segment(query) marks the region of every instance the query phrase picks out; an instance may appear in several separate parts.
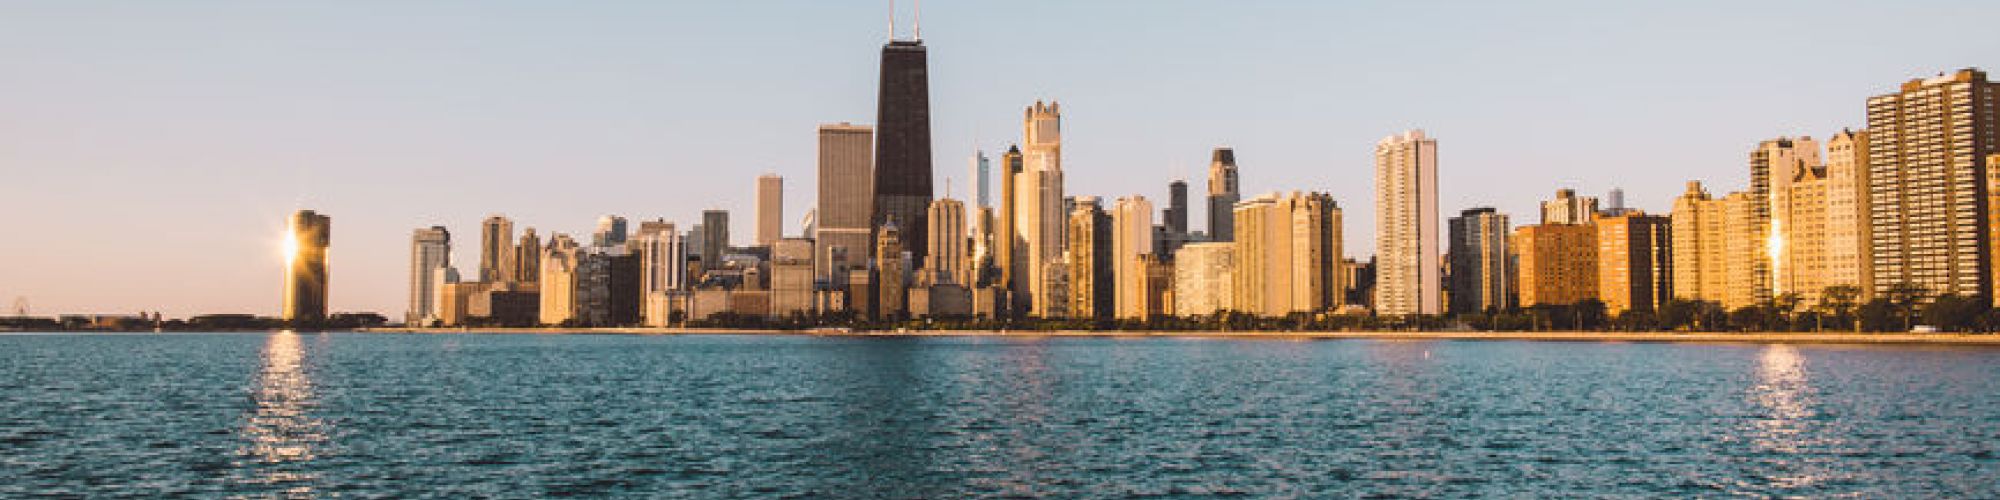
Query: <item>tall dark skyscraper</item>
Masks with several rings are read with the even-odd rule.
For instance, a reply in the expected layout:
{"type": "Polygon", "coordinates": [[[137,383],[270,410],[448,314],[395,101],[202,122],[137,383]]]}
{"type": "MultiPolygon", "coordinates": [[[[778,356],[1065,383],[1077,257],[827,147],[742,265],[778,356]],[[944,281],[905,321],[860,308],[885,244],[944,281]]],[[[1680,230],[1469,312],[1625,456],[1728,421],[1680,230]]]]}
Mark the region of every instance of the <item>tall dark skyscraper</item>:
{"type": "Polygon", "coordinates": [[[1184,235],[1188,232],[1187,221],[1188,204],[1187,183],[1183,180],[1176,179],[1169,184],[1169,205],[1165,212],[1165,224],[1167,232],[1174,234],[1184,235]]]}
{"type": "MultiPolygon", "coordinates": [[[[927,51],[920,40],[892,40],[882,48],[875,150],[875,183],[872,225],[879,228],[888,220],[894,219],[904,241],[927,241],[927,210],[933,196],[931,145],[928,102],[927,51]]],[[[914,261],[921,262],[927,252],[922,244],[908,247],[914,261]]]]}

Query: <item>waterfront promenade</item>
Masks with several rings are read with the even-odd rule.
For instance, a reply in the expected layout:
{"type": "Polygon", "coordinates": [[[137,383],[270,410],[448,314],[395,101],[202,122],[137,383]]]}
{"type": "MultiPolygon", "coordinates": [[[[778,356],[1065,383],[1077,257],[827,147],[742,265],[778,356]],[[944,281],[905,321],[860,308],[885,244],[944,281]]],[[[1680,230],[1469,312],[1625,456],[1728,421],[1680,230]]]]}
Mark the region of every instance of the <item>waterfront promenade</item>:
{"type": "Polygon", "coordinates": [[[998,337],[1191,338],[1301,340],[1369,339],[1384,340],[1495,340],[1573,342],[1653,342],[1795,344],[1879,344],[2000,345],[2000,334],[1905,333],[1763,332],[1748,333],[1726,332],[1511,332],[1455,331],[1102,331],[1066,330],[1047,331],[1021,330],[1012,331],[966,330],[851,331],[831,329],[773,330],[706,328],[399,328],[367,328],[361,331],[375,333],[436,333],[591,334],[663,335],[795,335],[873,337],[998,337]]]}

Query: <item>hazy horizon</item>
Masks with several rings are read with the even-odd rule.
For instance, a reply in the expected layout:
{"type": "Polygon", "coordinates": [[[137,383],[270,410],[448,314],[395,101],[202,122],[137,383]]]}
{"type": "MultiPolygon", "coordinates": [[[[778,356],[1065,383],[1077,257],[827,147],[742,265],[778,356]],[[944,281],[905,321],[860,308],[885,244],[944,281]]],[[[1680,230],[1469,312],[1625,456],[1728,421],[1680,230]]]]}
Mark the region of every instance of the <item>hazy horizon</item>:
{"type": "MultiPolygon", "coordinates": [[[[454,261],[462,272],[475,272],[479,219],[499,212],[540,233],[587,234],[600,214],[693,225],[703,208],[728,208],[736,244],[751,240],[753,179],[766,171],[785,177],[787,235],[814,200],[815,126],[835,122],[873,123],[878,52],[887,35],[888,4],[799,1],[555,6],[529,2],[406,4],[36,1],[0,4],[0,60],[8,61],[0,118],[0,306],[25,296],[37,314],[163,312],[170,316],[215,312],[276,313],[282,265],[277,243],[287,214],[302,207],[332,216],[331,309],[401,316],[408,302],[409,238],[414,228],[445,224],[454,232],[454,261]]],[[[1664,214],[1687,180],[1702,180],[1718,195],[1746,185],[1748,152],[1761,140],[1863,127],[1863,101],[1907,80],[1967,67],[1998,70],[2000,2],[1881,4],[1693,2],[1640,7],[1586,2],[1332,5],[1315,2],[1029,2],[1001,4],[932,1],[923,5],[923,36],[929,48],[934,177],[964,200],[968,158],[976,147],[993,154],[1019,139],[1021,109],[1039,99],[1063,103],[1067,194],[1146,197],[1161,209],[1171,178],[1190,181],[1193,229],[1205,230],[1205,168],[1210,148],[1235,148],[1245,197],[1276,190],[1329,191],[1343,208],[1348,256],[1365,259],[1374,245],[1371,153],[1377,139],[1420,127],[1439,140],[1441,217],[1475,206],[1496,206],[1518,225],[1536,223],[1535,204],[1562,187],[1597,196],[1621,186],[1632,207],[1664,214]]]]}

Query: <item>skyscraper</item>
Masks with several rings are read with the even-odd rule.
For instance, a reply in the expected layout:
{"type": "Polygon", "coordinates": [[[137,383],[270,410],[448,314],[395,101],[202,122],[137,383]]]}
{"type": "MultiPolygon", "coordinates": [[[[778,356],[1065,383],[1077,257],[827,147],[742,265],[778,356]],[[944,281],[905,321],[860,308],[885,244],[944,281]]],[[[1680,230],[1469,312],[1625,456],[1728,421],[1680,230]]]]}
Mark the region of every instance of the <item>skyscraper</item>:
{"type": "Polygon", "coordinates": [[[511,281],[515,268],[512,261],[514,254],[513,222],[503,216],[495,214],[483,220],[481,228],[481,247],[479,277],[480,282],[499,283],[511,281]]]}
{"type": "Polygon", "coordinates": [[[711,209],[702,211],[703,222],[701,228],[703,232],[702,239],[701,255],[703,264],[708,269],[716,269],[722,261],[722,256],[728,252],[730,243],[729,222],[729,215],[728,211],[711,209]]]}
{"type": "Polygon", "coordinates": [[[765,174],[756,179],[756,203],[757,209],[756,246],[769,246],[782,237],[783,213],[783,179],[775,174],[765,174]]]}
{"type": "Polygon", "coordinates": [[[1175,179],[1169,183],[1169,204],[1164,213],[1166,230],[1170,234],[1185,235],[1189,232],[1187,219],[1188,205],[1187,182],[1180,179],[1175,179]]]}
{"type": "Polygon", "coordinates": [[[1601,217],[1595,221],[1597,250],[1597,297],[1605,304],[1607,314],[1615,316],[1630,310],[1657,311],[1672,298],[1673,271],[1672,240],[1669,218],[1632,211],[1620,215],[1601,217]]]}
{"type": "Polygon", "coordinates": [[[876,303],[879,319],[895,319],[903,317],[907,310],[907,287],[905,257],[908,253],[903,247],[899,224],[893,219],[882,227],[876,239],[877,271],[875,288],[879,293],[876,303]]]}
{"type": "Polygon", "coordinates": [[[1448,254],[1451,258],[1449,281],[1449,311],[1453,313],[1478,313],[1507,310],[1511,304],[1509,296],[1513,287],[1510,279],[1512,275],[1507,240],[1511,230],[1508,216],[1490,207],[1463,210],[1459,216],[1449,221],[1449,235],[1448,254]]]}
{"type": "Polygon", "coordinates": [[[873,231],[870,225],[874,195],[873,131],[869,127],[842,123],[818,126],[818,191],[817,196],[815,266],[818,277],[836,283],[843,282],[850,270],[866,268],[872,245],[873,231]]]}
{"type": "Polygon", "coordinates": [[[1208,225],[1210,241],[1225,242],[1234,240],[1233,223],[1234,219],[1233,208],[1240,199],[1238,180],[1238,170],[1232,148],[1220,147],[1214,149],[1209,169],[1208,190],[1208,225]]]}
{"type": "Polygon", "coordinates": [[[442,280],[447,275],[441,271],[450,267],[450,232],[443,226],[433,226],[415,230],[412,237],[410,283],[410,303],[405,322],[410,325],[425,325],[435,318],[438,293],[443,285],[442,280]]]}
{"type": "Polygon", "coordinates": [[[1809,262],[1793,262],[1801,258],[1816,259],[1819,239],[1822,234],[1824,209],[1824,171],[1816,141],[1808,137],[1780,137],[1760,142],[1750,156],[1753,196],[1758,198],[1759,206],[1755,207],[1761,232],[1763,265],[1754,271],[1772,297],[1790,293],[1816,293],[1821,272],[1809,262]],[[1803,195],[1802,213],[1794,214],[1793,194],[1803,195]],[[1794,272],[1793,266],[1804,268],[1803,272],[1794,272]],[[1795,190],[1794,184],[1804,184],[1801,190],[1795,190]],[[1794,225],[1804,226],[1807,231],[1797,230],[1794,225]]]}
{"type": "Polygon", "coordinates": [[[1519,305],[1524,308],[1542,305],[1573,305],[1585,300],[1597,298],[1599,273],[1595,224],[1542,224],[1516,228],[1510,242],[1517,264],[1517,288],[1519,305]]]}
{"type": "Polygon", "coordinates": [[[1335,309],[1344,302],[1345,276],[1339,264],[1343,253],[1342,222],[1340,210],[1328,194],[1292,192],[1287,194],[1271,193],[1240,202],[1233,209],[1236,237],[1234,241],[1235,274],[1230,301],[1236,311],[1267,317],[1335,309]]]}
{"type": "Polygon", "coordinates": [[[1441,313],[1437,216],[1437,142],[1418,129],[1381,139],[1375,150],[1376,176],[1376,224],[1377,236],[1376,307],[1379,314],[1393,316],[1420,314],[1436,314],[1441,313]]]}
{"type": "Polygon", "coordinates": [[[966,267],[965,205],[961,202],[950,198],[942,198],[932,202],[927,213],[930,239],[924,263],[925,284],[947,284],[970,285],[970,279],[966,267]]]}
{"type": "Polygon", "coordinates": [[[327,249],[330,245],[330,218],[310,210],[299,210],[289,218],[286,245],[286,266],[282,302],[282,320],[295,325],[311,325],[327,319],[328,282],[327,249]]]}
{"type": "Polygon", "coordinates": [[[1145,267],[1141,257],[1152,253],[1153,204],[1142,196],[1128,196],[1117,199],[1111,212],[1111,252],[1107,260],[1111,264],[1113,280],[1116,284],[1114,290],[1115,315],[1120,319],[1145,319],[1147,309],[1145,305],[1145,267]]]}
{"type": "Polygon", "coordinates": [[[1996,190],[1990,185],[1988,155],[2000,150],[2000,96],[1996,98],[1996,86],[1983,71],[1968,69],[1932,78],[1908,81],[1896,92],[1867,99],[1869,166],[1874,294],[1879,298],[1898,285],[1916,286],[1929,295],[1951,294],[1991,299],[1995,232],[1990,218],[1996,190]]]}
{"type": "MultiPolygon", "coordinates": [[[[1052,299],[1058,290],[1049,283],[1049,277],[1058,274],[1066,276],[1066,270],[1055,269],[1064,249],[1064,232],[1067,212],[1064,206],[1063,170],[1061,164],[1060,104],[1038,101],[1024,111],[1024,148],[1020,151],[1024,169],[1015,178],[1015,222],[1013,227],[1022,246],[1015,256],[1017,271],[1026,273],[1028,302],[1032,314],[1048,317],[1057,306],[1067,305],[1052,299]]],[[[1015,280],[1024,278],[1017,273],[1015,280]]]]}
{"type": "Polygon", "coordinates": [[[892,39],[882,47],[881,56],[875,154],[874,199],[871,220],[877,228],[892,218],[902,229],[900,236],[907,241],[921,242],[908,249],[919,262],[925,253],[922,242],[928,241],[926,211],[933,197],[931,145],[928,98],[927,51],[920,39],[896,40],[892,39]]]}
{"type": "Polygon", "coordinates": [[[541,253],[541,243],[533,227],[524,230],[510,260],[513,265],[512,277],[511,281],[517,284],[532,286],[538,283],[540,273],[539,268],[541,253]]]}
{"type": "Polygon", "coordinates": [[[1181,316],[1206,316],[1220,311],[1235,310],[1234,299],[1234,277],[1237,273],[1235,262],[1235,242],[1201,242],[1184,245],[1177,254],[1174,263],[1174,313],[1181,316]]]}
{"type": "Polygon", "coordinates": [[[1843,285],[1858,287],[1863,297],[1872,292],[1871,246],[1868,152],[1870,148],[1867,131],[1844,131],[1834,134],[1827,142],[1826,173],[1826,208],[1827,212],[1824,256],[1825,286],[1843,285]]]}
{"type": "Polygon", "coordinates": [[[1599,210],[1598,198],[1586,196],[1578,197],[1573,189],[1558,189],[1555,199],[1543,201],[1541,205],[1541,224],[1586,224],[1596,217],[1599,210]]]}
{"type": "Polygon", "coordinates": [[[976,209],[990,207],[990,171],[989,160],[983,151],[975,150],[974,154],[970,160],[970,177],[969,186],[970,192],[968,196],[972,204],[971,208],[976,209]]]}
{"type": "Polygon", "coordinates": [[[641,221],[633,240],[639,260],[639,290],[646,306],[642,308],[641,316],[645,324],[663,326],[671,324],[671,318],[663,315],[671,315],[673,303],[678,293],[688,290],[687,242],[673,223],[663,220],[641,221]]]}
{"type": "Polygon", "coordinates": [[[561,325],[577,318],[577,297],[578,277],[581,254],[578,243],[566,234],[554,233],[545,247],[541,258],[539,286],[540,301],[539,322],[545,325],[561,325]]]}
{"type": "Polygon", "coordinates": [[[1115,300],[1116,286],[1112,265],[1109,260],[1113,255],[1113,220],[1103,209],[1098,197],[1083,196],[1076,198],[1069,217],[1068,240],[1069,247],[1065,259],[1069,267],[1070,304],[1067,309],[1072,317],[1084,319],[1108,319],[1115,315],[1115,300]]]}
{"type": "Polygon", "coordinates": [[[1017,182],[1024,170],[1024,157],[1017,146],[1012,146],[1002,155],[1001,189],[1002,193],[1000,210],[995,219],[994,244],[994,255],[999,277],[999,286],[1008,290],[1013,297],[1011,309],[1018,311],[1027,293],[1026,273],[1022,269],[1027,263],[1025,245],[1017,229],[1019,210],[1017,182]]]}

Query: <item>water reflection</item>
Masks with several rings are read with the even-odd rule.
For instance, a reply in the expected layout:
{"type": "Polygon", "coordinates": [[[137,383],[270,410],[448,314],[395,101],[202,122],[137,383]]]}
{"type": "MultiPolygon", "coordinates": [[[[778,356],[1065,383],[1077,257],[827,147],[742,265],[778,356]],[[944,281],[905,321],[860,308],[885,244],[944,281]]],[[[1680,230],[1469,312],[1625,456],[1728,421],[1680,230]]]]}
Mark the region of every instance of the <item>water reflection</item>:
{"type": "Polygon", "coordinates": [[[292,494],[311,494],[311,481],[318,478],[304,466],[316,458],[317,451],[327,439],[325,424],[308,413],[317,403],[311,379],[305,369],[304,349],[297,333],[282,331],[268,336],[263,352],[263,363],[251,395],[255,407],[240,435],[245,442],[238,455],[250,462],[244,465],[251,471],[250,483],[288,486],[286,492],[292,494]]]}
{"type": "Polygon", "coordinates": [[[1750,439],[1756,451],[1769,457],[1774,473],[1766,476],[1772,487],[1795,488],[1810,486],[1827,480],[1827,470],[1810,460],[1812,449],[1826,445],[1814,424],[1816,415],[1814,395],[1804,358],[1795,346],[1788,345],[1771,345],[1766,347],[1758,360],[1757,383],[1751,390],[1751,399],[1762,411],[1761,418],[1755,420],[1750,439]]]}

